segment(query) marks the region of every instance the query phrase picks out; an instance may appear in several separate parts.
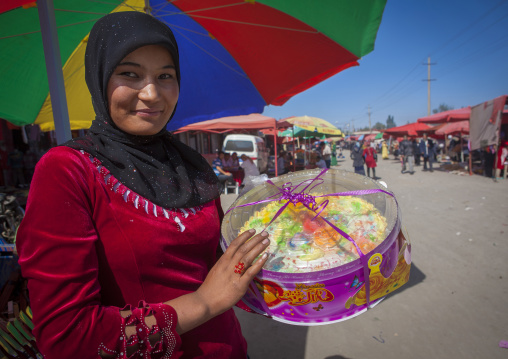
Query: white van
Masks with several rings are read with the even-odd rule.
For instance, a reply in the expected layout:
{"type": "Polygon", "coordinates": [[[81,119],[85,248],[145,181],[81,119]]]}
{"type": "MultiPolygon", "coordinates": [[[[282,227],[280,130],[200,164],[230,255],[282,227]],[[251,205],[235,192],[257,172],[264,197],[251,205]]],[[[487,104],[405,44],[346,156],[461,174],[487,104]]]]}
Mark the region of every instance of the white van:
{"type": "Polygon", "coordinates": [[[268,150],[265,145],[264,141],[261,137],[257,136],[241,134],[230,134],[225,137],[223,144],[223,151],[231,154],[235,151],[239,157],[244,154],[250,157],[257,166],[260,172],[261,173],[266,172],[268,160],[268,150]]]}

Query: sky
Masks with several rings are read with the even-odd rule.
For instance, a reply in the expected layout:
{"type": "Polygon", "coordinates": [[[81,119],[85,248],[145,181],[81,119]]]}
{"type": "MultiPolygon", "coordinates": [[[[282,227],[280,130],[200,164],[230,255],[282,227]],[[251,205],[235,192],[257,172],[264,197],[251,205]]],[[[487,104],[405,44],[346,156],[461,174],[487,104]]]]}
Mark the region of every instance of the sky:
{"type": "Polygon", "coordinates": [[[455,109],[476,105],[508,93],[508,0],[427,0],[423,1],[407,0],[388,0],[385,8],[373,51],[359,60],[359,66],[350,68],[295,96],[282,106],[267,106],[262,114],[279,119],[294,116],[310,116],[325,119],[344,131],[350,128],[357,129],[369,126],[369,108],[371,127],[378,122],[386,125],[387,116],[392,116],[397,126],[415,122],[428,114],[428,57],[431,64],[431,112],[442,104],[455,109]]]}

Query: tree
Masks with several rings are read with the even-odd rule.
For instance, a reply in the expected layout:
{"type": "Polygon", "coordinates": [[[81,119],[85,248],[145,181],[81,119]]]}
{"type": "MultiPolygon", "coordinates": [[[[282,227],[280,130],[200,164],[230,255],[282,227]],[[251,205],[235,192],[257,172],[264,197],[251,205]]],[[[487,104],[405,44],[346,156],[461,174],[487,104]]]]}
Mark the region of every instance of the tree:
{"type": "Polygon", "coordinates": [[[383,124],[379,122],[376,122],[376,123],[372,128],[376,130],[382,130],[386,128],[387,127],[383,124]]]}
{"type": "Polygon", "coordinates": [[[396,127],[396,125],[394,121],[394,117],[390,115],[389,115],[386,121],[386,127],[387,129],[391,128],[396,127]]]}
{"type": "Polygon", "coordinates": [[[448,104],[442,103],[441,103],[437,109],[433,109],[432,112],[433,114],[440,113],[446,111],[452,110],[455,109],[451,106],[446,105],[448,104]]]}

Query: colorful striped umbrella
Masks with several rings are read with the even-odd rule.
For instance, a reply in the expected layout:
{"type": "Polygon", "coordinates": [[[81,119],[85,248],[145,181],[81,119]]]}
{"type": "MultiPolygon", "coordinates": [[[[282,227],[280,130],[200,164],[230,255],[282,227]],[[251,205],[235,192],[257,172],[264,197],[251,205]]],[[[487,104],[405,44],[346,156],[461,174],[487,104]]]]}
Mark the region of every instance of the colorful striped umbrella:
{"type": "Polygon", "coordinates": [[[327,121],[319,118],[307,116],[301,116],[299,117],[291,117],[284,119],[286,121],[298,127],[298,132],[304,132],[305,134],[301,136],[304,136],[321,135],[338,136],[342,135],[341,130],[337,128],[327,121]]]}
{"type": "MultiPolygon", "coordinates": [[[[181,93],[176,114],[168,129],[173,130],[191,123],[222,117],[262,112],[265,104],[282,105],[291,97],[349,67],[358,65],[357,60],[373,50],[376,35],[387,0],[300,0],[173,0],[149,0],[149,12],[169,25],[174,31],[180,48],[182,72],[181,93]]],[[[48,85],[37,12],[36,8],[16,8],[0,15],[0,117],[18,125],[37,123],[44,129],[52,129],[52,115],[48,92],[48,85]]],[[[89,94],[84,84],[83,67],[83,51],[87,35],[95,21],[103,15],[115,11],[145,11],[144,0],[108,1],[54,0],[55,13],[70,117],[72,128],[87,128],[94,117],[89,94]]]]}

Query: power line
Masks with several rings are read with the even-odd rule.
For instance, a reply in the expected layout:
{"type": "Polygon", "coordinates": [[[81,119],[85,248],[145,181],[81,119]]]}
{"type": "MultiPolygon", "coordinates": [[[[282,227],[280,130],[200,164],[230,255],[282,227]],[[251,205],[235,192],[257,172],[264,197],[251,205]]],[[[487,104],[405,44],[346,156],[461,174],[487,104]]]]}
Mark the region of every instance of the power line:
{"type": "Polygon", "coordinates": [[[495,10],[499,7],[504,4],[506,4],[506,0],[501,0],[500,2],[495,5],[490,9],[474,21],[459,31],[451,38],[442,44],[435,50],[431,52],[429,56],[433,56],[447,45],[453,41],[461,36],[463,36],[466,32],[470,30],[477,24],[495,10]]]}
{"type": "Polygon", "coordinates": [[[455,47],[451,49],[439,58],[438,57],[439,60],[451,53],[455,52],[458,49],[464,45],[470,43],[470,41],[486,31],[499,22],[507,18],[508,18],[508,12],[507,12],[495,21],[490,23],[490,24],[480,31],[477,32],[455,47]]]}
{"type": "MultiPolygon", "coordinates": [[[[446,46],[450,43],[461,37],[468,31],[475,27],[489,15],[501,6],[507,3],[505,0],[499,2],[461,30],[430,53],[433,54],[437,53],[446,46]]],[[[376,104],[383,99],[383,103],[403,91],[397,89],[401,86],[406,89],[414,79],[414,78],[405,84],[406,79],[418,69],[421,63],[422,59],[400,80],[370,103],[376,104]]],[[[473,38],[484,32],[506,17],[508,15],[503,15],[503,16],[480,31],[481,32],[476,33],[462,44],[459,46],[461,46],[468,41],[473,38]]],[[[399,102],[410,94],[414,93],[415,91],[407,92],[409,91],[404,91],[402,96],[395,100],[392,105],[399,102]]],[[[360,114],[354,117],[365,117],[360,114]]],[[[388,107],[390,106],[383,106],[383,109],[388,107]]]]}

